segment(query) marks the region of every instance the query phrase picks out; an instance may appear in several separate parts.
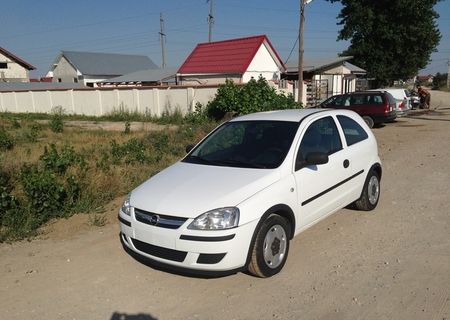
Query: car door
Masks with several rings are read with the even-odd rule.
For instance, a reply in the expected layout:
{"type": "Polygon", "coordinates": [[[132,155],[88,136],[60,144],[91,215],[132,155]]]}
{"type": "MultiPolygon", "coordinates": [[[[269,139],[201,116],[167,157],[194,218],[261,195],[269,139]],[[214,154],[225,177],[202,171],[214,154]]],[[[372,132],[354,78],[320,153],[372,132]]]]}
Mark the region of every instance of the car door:
{"type": "Polygon", "coordinates": [[[345,201],[344,191],[345,187],[345,180],[350,175],[351,169],[346,150],[343,148],[343,144],[335,120],[332,116],[326,116],[310,122],[302,133],[296,156],[296,167],[294,171],[297,192],[299,211],[299,228],[305,227],[324,217],[343,206],[345,201]],[[303,162],[307,154],[313,152],[320,152],[328,154],[328,163],[317,165],[298,165],[303,162]]]}

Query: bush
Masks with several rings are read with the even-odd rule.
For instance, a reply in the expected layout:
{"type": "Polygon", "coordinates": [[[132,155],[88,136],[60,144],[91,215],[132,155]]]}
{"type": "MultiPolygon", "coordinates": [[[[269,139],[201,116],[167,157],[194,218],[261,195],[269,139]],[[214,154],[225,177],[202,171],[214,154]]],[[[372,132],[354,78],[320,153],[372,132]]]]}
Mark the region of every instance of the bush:
{"type": "Polygon", "coordinates": [[[122,144],[119,144],[114,140],[111,141],[111,148],[112,162],[115,164],[120,164],[123,160],[126,164],[139,163],[146,163],[150,162],[151,157],[147,152],[147,147],[143,141],[137,138],[133,138],[122,144]]]}
{"type": "Polygon", "coordinates": [[[14,142],[13,138],[9,135],[7,131],[2,128],[0,128],[0,151],[4,151],[12,149],[14,146],[14,142]]]}
{"type": "Polygon", "coordinates": [[[246,84],[242,86],[238,86],[231,80],[226,80],[225,84],[220,86],[214,99],[207,104],[207,112],[210,117],[217,119],[223,118],[226,113],[246,114],[255,112],[294,108],[300,108],[299,104],[295,102],[292,95],[277,94],[276,90],[268,84],[269,83],[262,76],[258,80],[252,79],[246,84]]]}
{"type": "Polygon", "coordinates": [[[52,171],[60,175],[65,174],[67,170],[70,166],[77,165],[81,167],[84,167],[86,163],[84,157],[80,154],[76,153],[72,146],[66,145],[59,152],[54,144],[50,144],[50,148],[44,147],[44,152],[41,156],[40,159],[44,167],[44,169],[52,171]]]}
{"type": "Polygon", "coordinates": [[[63,122],[64,110],[61,106],[57,106],[59,107],[54,107],[52,110],[52,116],[49,123],[51,130],[56,133],[60,133],[63,132],[64,124],[63,122]]]}
{"type": "Polygon", "coordinates": [[[18,206],[17,199],[10,193],[13,189],[11,178],[9,174],[0,170],[0,226],[4,225],[3,224],[3,217],[6,217],[16,210],[18,206]]]}

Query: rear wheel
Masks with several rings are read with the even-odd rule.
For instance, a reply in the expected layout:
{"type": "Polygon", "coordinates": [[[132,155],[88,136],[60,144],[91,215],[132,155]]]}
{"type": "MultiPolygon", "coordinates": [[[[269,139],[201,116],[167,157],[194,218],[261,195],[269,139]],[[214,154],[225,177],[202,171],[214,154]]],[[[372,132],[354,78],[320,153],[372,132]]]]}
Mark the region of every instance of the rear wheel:
{"type": "Polygon", "coordinates": [[[369,116],[363,116],[363,119],[369,127],[369,128],[373,128],[374,124],[374,120],[369,116]]]}
{"type": "Polygon", "coordinates": [[[289,237],[291,229],[289,224],[286,219],[276,214],[272,214],[264,221],[257,234],[251,253],[251,259],[248,268],[249,272],[256,276],[264,278],[272,276],[281,271],[287,259],[289,248],[289,237]]]}
{"type": "Polygon", "coordinates": [[[377,172],[371,170],[368,175],[366,179],[360,199],[355,202],[355,206],[358,210],[369,211],[374,209],[377,205],[379,200],[380,192],[380,178],[377,172]]]}

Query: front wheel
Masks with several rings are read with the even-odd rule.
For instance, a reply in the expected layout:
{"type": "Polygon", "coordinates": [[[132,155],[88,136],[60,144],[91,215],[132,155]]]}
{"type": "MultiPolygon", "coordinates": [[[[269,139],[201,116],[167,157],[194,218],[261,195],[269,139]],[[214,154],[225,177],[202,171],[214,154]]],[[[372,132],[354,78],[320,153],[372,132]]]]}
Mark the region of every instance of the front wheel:
{"type": "Polygon", "coordinates": [[[280,272],[286,261],[289,249],[289,237],[291,229],[289,224],[286,219],[276,214],[272,214],[264,221],[257,234],[251,253],[251,259],[248,268],[249,272],[256,276],[264,278],[272,276],[280,272]]]}
{"type": "Polygon", "coordinates": [[[358,210],[369,211],[373,210],[377,205],[379,200],[380,192],[380,178],[378,173],[373,170],[371,170],[368,175],[366,179],[360,199],[355,202],[355,206],[358,210]]]}

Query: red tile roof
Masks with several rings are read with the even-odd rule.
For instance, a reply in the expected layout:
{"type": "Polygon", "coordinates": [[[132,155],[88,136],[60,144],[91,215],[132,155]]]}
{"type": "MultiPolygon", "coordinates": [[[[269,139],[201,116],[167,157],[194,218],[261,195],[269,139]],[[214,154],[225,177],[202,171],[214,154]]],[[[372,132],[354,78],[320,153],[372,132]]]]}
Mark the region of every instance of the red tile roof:
{"type": "Polygon", "coordinates": [[[283,68],[285,68],[283,63],[273,46],[265,35],[259,35],[250,37],[198,44],[179,69],[177,73],[184,74],[199,74],[222,73],[232,73],[243,74],[247,69],[261,45],[264,43],[275,60],[283,68]]]}
{"type": "Polygon", "coordinates": [[[7,50],[1,47],[0,48],[0,53],[1,53],[6,56],[8,56],[8,57],[24,67],[29,70],[35,70],[36,68],[32,65],[23,60],[7,50]]]}

